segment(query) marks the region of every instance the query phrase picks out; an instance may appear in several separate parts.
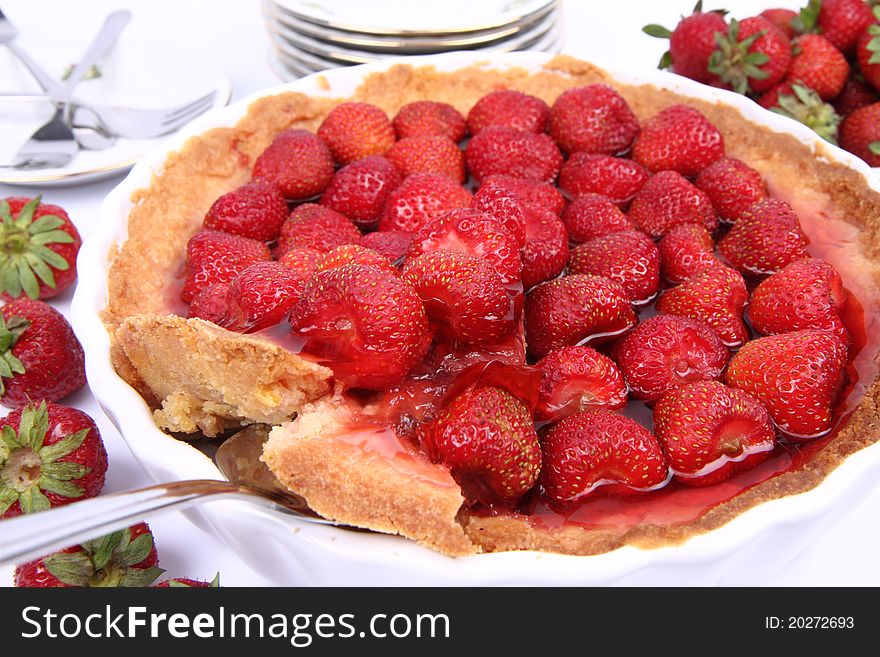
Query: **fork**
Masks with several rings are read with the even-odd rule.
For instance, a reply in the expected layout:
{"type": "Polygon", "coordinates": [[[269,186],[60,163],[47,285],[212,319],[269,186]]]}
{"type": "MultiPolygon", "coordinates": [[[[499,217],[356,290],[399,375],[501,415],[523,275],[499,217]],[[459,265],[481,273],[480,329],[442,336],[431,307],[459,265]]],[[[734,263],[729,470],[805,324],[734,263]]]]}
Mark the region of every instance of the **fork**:
{"type": "Polygon", "coordinates": [[[95,127],[106,130],[121,137],[136,139],[147,139],[157,137],[174,131],[212,107],[217,97],[216,89],[196,99],[173,107],[150,109],[144,109],[81,101],[51,94],[46,95],[11,93],[0,93],[0,103],[9,102],[31,102],[62,101],[69,104],[75,126],[95,127]]]}

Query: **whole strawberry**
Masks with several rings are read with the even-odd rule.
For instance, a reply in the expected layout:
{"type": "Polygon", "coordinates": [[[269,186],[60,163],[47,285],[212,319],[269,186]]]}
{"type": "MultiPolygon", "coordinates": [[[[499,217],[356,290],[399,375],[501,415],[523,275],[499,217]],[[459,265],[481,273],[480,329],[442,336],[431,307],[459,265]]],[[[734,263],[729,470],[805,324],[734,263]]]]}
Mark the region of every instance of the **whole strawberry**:
{"type": "Polygon", "coordinates": [[[370,228],[377,224],[389,196],[401,183],[403,179],[400,173],[391,161],[382,156],[374,155],[352,162],[337,171],[321,198],[320,204],[342,214],[359,227],[370,228]]]}
{"type": "Polygon", "coordinates": [[[669,290],[662,295],[656,308],[663,313],[702,321],[712,328],[727,347],[737,347],[749,340],[749,332],[743,321],[743,310],[749,298],[745,282],[741,274],[735,270],[718,263],[713,263],[678,286],[669,290]]]}
{"type": "Polygon", "coordinates": [[[471,134],[475,135],[484,129],[493,126],[504,126],[515,130],[542,133],[546,131],[550,110],[546,103],[539,98],[514,90],[500,90],[489,93],[478,100],[468,113],[467,124],[471,134]]]}
{"type": "Polygon", "coordinates": [[[842,52],[835,47],[826,37],[814,34],[803,34],[794,41],[794,53],[788,73],[788,81],[801,84],[815,91],[823,101],[827,101],[837,96],[842,90],[850,73],[850,67],[842,52]]]}
{"type": "Polygon", "coordinates": [[[562,219],[568,231],[571,242],[576,243],[582,243],[620,231],[634,230],[635,226],[630,218],[608,197],[593,193],[584,193],[573,200],[563,213],[562,219]]]}
{"type": "Polygon", "coordinates": [[[188,304],[198,292],[215,284],[228,282],[247,267],[257,262],[270,260],[271,254],[265,244],[259,241],[219,231],[203,230],[194,235],[188,242],[187,249],[185,282],[181,292],[181,299],[188,304]]]}
{"type": "Polygon", "coordinates": [[[651,176],[650,172],[641,165],[632,160],[599,154],[583,153],[573,153],[560,170],[559,185],[569,196],[576,198],[582,194],[596,193],[606,197],[619,206],[623,206],[631,201],[637,193],[651,176]]]}
{"type": "Polygon", "coordinates": [[[762,11],[759,15],[771,21],[790,39],[796,37],[796,32],[792,25],[792,21],[799,15],[795,11],[785,8],[772,8],[762,11]]]}
{"type": "Polygon", "coordinates": [[[427,316],[453,341],[460,345],[490,344],[497,342],[513,330],[512,301],[495,269],[483,259],[471,254],[449,251],[432,251],[406,261],[403,273],[403,280],[410,284],[424,303],[427,316]]]}
{"type": "Polygon", "coordinates": [[[880,167],[880,101],[855,111],[844,120],[840,128],[840,146],[860,157],[873,167],[880,167]]]}
{"type": "Polygon", "coordinates": [[[445,464],[463,487],[467,497],[487,503],[515,501],[533,487],[537,480],[541,466],[541,450],[528,407],[509,392],[498,387],[486,386],[466,391],[452,400],[434,421],[424,427],[420,433],[421,444],[431,459],[445,464]]]}
{"type": "Polygon", "coordinates": [[[632,155],[633,159],[653,172],[672,170],[686,176],[693,176],[720,158],[724,155],[724,140],[717,128],[697,109],[683,105],[671,105],[645,122],[633,146],[632,155]]]}
{"type": "Polygon", "coordinates": [[[385,155],[404,177],[414,173],[426,172],[443,174],[455,181],[461,183],[465,182],[466,178],[464,156],[457,144],[447,137],[439,136],[419,136],[405,138],[398,141],[387,151],[385,155]]]}
{"type": "Polygon", "coordinates": [[[282,224],[288,216],[289,212],[285,198],[274,184],[263,180],[255,180],[221,196],[212,204],[203,221],[203,229],[221,231],[261,241],[268,242],[276,240],[282,224]]]}
{"type": "Polygon", "coordinates": [[[22,587],[50,588],[91,587],[147,587],[165,571],[157,567],[158,557],[150,529],[144,522],[100,538],[84,542],[29,563],[15,567],[15,586],[22,587]]]}
{"type": "Polygon", "coordinates": [[[503,174],[495,174],[489,176],[481,182],[480,189],[487,188],[496,188],[515,196],[527,207],[537,210],[549,210],[558,215],[562,213],[566,205],[565,199],[561,192],[554,185],[521,177],[511,176],[503,174]]]}
{"type": "Polygon", "coordinates": [[[465,119],[455,108],[446,103],[427,100],[422,100],[405,104],[400,109],[392,122],[397,138],[402,139],[409,137],[429,135],[436,136],[445,136],[457,143],[464,138],[467,128],[465,119]]]}
{"type": "Polygon", "coordinates": [[[731,230],[718,244],[719,251],[732,265],[744,273],[754,275],[762,275],[774,273],[794,261],[807,257],[805,249],[807,240],[801,229],[798,216],[786,202],[775,199],[766,199],[757,203],[741,214],[731,230]]]}
{"type": "Polygon", "coordinates": [[[858,38],[873,20],[870,4],[864,0],[810,0],[793,22],[800,32],[819,32],[841,51],[848,54],[852,51],[858,38]]]}
{"type": "Polygon", "coordinates": [[[5,300],[16,299],[24,294],[33,299],[47,299],[59,295],[72,285],[76,279],[76,257],[82,242],[79,233],[65,211],[58,206],[41,203],[41,196],[34,198],[10,197],[0,201],[0,292],[5,300]]]}
{"type": "Polygon", "coordinates": [[[334,172],[333,157],[324,142],[311,132],[299,129],[286,131],[278,134],[270,145],[256,160],[252,175],[255,180],[263,180],[275,185],[284,197],[291,200],[307,199],[323,192],[329,184],[334,172]]]}
{"type": "Polygon", "coordinates": [[[667,460],[656,438],[646,429],[630,418],[606,411],[597,410],[576,413],[565,418],[551,427],[543,437],[541,443],[543,455],[540,484],[544,494],[552,503],[564,504],[578,501],[598,490],[612,494],[645,492],[665,486],[669,479],[667,460]]]}
{"type": "Polygon", "coordinates": [[[360,243],[361,233],[353,223],[343,215],[328,207],[310,203],[297,206],[282,225],[276,251],[277,257],[293,249],[309,248],[325,253],[341,245],[360,243]]]}
{"type": "Polygon", "coordinates": [[[645,320],[616,345],[613,356],[623,373],[633,398],[655,401],[667,393],[687,383],[719,379],[730,355],[715,332],[706,324],[696,320],[668,315],[658,315],[645,320]]]}
{"type": "Polygon", "coordinates": [[[770,455],[775,446],[775,431],[768,412],[755,398],[740,390],[728,387],[716,381],[708,381],[688,384],[668,393],[659,400],[654,409],[654,432],[668,457],[671,470],[678,481],[691,486],[704,486],[714,484],[753,467],[770,455]]]}
{"type": "Polygon", "coordinates": [[[0,518],[11,517],[45,510],[97,495],[103,487],[107,464],[107,456],[99,431],[91,417],[76,409],[45,402],[41,402],[12,412],[0,421],[3,438],[0,448],[0,518]]]}
{"type": "Polygon", "coordinates": [[[642,29],[647,34],[659,38],[668,38],[670,42],[670,50],[662,56],[659,68],[669,68],[677,74],[705,83],[717,82],[717,76],[709,70],[709,61],[717,45],[716,34],[727,34],[728,26],[723,16],[723,12],[702,12],[702,0],[699,0],[693,14],[683,18],[672,32],[658,25],[649,25],[642,29]]]}
{"type": "Polygon", "coordinates": [[[709,70],[718,76],[722,84],[729,85],[735,92],[743,94],[750,92],[761,93],[773,87],[785,77],[791,60],[791,44],[788,37],[771,21],[761,16],[756,16],[741,21],[731,20],[727,34],[717,38],[718,47],[709,60],[709,70]]]}
{"type": "Polygon", "coordinates": [[[674,227],[684,224],[698,224],[713,232],[718,226],[718,219],[710,199],[706,194],[675,171],[661,171],[650,178],[636,195],[630,207],[628,215],[638,229],[653,237],[661,237],[674,227]]]}
{"type": "Polygon", "coordinates": [[[849,341],[848,334],[841,317],[847,294],[839,274],[833,266],[818,258],[806,258],[792,263],[766,279],[754,290],[749,311],[749,317],[755,329],[765,335],[788,332],[811,328],[832,331],[845,344],[849,341]]]}
{"type": "Polygon", "coordinates": [[[292,331],[304,339],[303,352],[327,363],[337,377],[351,387],[382,390],[398,383],[425,354],[431,337],[423,304],[415,290],[398,277],[364,265],[351,264],[315,274],[303,291],[290,316],[292,331]]]}
{"type": "MultiPolygon", "coordinates": [[[[832,103],[835,110],[841,119],[845,118],[854,111],[863,107],[880,101],[880,94],[869,85],[857,78],[849,78],[840,95],[832,103]]],[[[880,64],[880,58],[878,58],[878,64],[880,64]]]]}
{"type": "Polygon", "coordinates": [[[725,381],[729,386],[743,390],[757,399],[765,406],[776,425],[789,436],[803,440],[825,435],[833,426],[836,399],[844,379],[847,356],[847,347],[830,331],[808,329],[759,338],[744,345],[731,361],[725,375],[725,381]]]}
{"type": "Polygon", "coordinates": [[[728,223],[734,223],[739,216],[752,205],[768,196],[767,187],[761,175],[743,162],[735,158],[723,157],[701,171],[695,181],[696,186],[708,195],[716,212],[722,220],[728,223]]]}
{"type": "Polygon", "coordinates": [[[566,276],[542,284],[536,287],[525,297],[524,324],[529,351],[534,358],[541,358],[553,351],[569,345],[606,341],[612,337],[624,333],[638,322],[624,290],[619,284],[604,277],[583,274],[566,276]]]}
{"type": "Polygon", "coordinates": [[[876,91],[880,91],[880,7],[874,7],[873,12],[875,23],[869,26],[859,37],[856,48],[856,56],[860,70],[865,79],[873,86],[876,91]]]}
{"type": "Polygon", "coordinates": [[[568,269],[570,274],[590,274],[606,277],[620,284],[631,303],[638,304],[646,303],[655,296],[659,287],[660,257],[656,246],[650,238],[640,231],[629,230],[615,232],[595,238],[581,244],[572,250],[568,269]]]}
{"type": "Polygon", "coordinates": [[[622,373],[610,358],[587,346],[573,345],[553,351],[534,365],[542,372],[536,416],[538,420],[554,421],[574,412],[589,410],[617,410],[623,408],[627,401],[627,389],[622,373]]]}
{"type": "Polygon", "coordinates": [[[537,210],[529,208],[526,214],[526,243],[521,252],[522,266],[521,276],[524,290],[528,290],[542,282],[550,280],[562,273],[569,259],[569,237],[564,223],[551,210],[537,210]]]}
{"type": "Polygon", "coordinates": [[[48,401],[58,401],[82,388],[86,383],[83,348],[64,316],[46,303],[22,297],[5,305],[0,310],[0,390],[0,404],[9,408],[21,408],[33,401],[44,399],[48,401]]]}
{"type": "Polygon", "coordinates": [[[329,148],[336,163],[343,165],[373,155],[382,155],[394,144],[395,138],[394,129],[386,114],[378,106],[361,102],[345,102],[333,108],[319,127],[317,134],[329,148]]]}
{"type": "Polygon", "coordinates": [[[616,155],[628,151],[639,131],[639,122],[624,98],[608,85],[594,84],[567,90],[558,97],[551,108],[549,130],[550,134],[565,153],[583,152],[616,155]]]}
{"type": "Polygon", "coordinates": [[[551,184],[556,178],[563,163],[563,157],[553,139],[548,135],[516,130],[502,126],[492,126],[481,131],[469,141],[465,154],[468,169],[478,182],[494,174],[503,174],[528,178],[551,184]]]}
{"type": "Polygon", "coordinates": [[[389,195],[379,222],[379,231],[395,230],[409,233],[413,233],[423,226],[450,210],[457,208],[469,207],[472,202],[472,195],[461,185],[444,175],[435,173],[416,173],[409,176],[389,195]]]}
{"type": "Polygon", "coordinates": [[[662,237],[657,245],[661,258],[661,271],[666,279],[673,283],[682,283],[718,261],[714,255],[714,244],[711,236],[704,227],[696,224],[682,224],[673,228],[662,237]]]}

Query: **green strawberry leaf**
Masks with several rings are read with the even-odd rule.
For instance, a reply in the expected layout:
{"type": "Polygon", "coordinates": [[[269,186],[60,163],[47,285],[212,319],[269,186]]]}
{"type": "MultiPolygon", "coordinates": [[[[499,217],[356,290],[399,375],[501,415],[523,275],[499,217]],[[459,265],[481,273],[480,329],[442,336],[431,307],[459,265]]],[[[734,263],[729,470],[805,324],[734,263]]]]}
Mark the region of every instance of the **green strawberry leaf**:
{"type": "Polygon", "coordinates": [[[47,463],[45,461],[41,467],[41,480],[47,477],[61,481],[68,481],[81,478],[91,472],[91,468],[78,463],[68,462],[63,462],[47,463]]]}
{"type": "Polygon", "coordinates": [[[48,476],[41,476],[37,484],[41,490],[59,495],[66,498],[75,499],[83,496],[84,492],[83,488],[70,482],[48,476]]]}
{"type": "Polygon", "coordinates": [[[56,215],[43,215],[31,223],[27,228],[28,232],[32,235],[34,235],[59,228],[65,224],[62,218],[56,215]]]}
{"type": "Polygon", "coordinates": [[[166,571],[162,569],[154,566],[146,569],[131,568],[127,569],[120,582],[120,586],[125,587],[146,587],[153,583],[160,576],[166,571]]]}
{"type": "Polygon", "coordinates": [[[96,570],[104,569],[111,561],[116,551],[123,542],[127,543],[130,530],[126,529],[114,532],[89,542],[89,545],[85,548],[92,553],[92,560],[96,570]]]}
{"type": "Polygon", "coordinates": [[[657,24],[645,25],[642,29],[643,33],[644,33],[655,38],[669,39],[672,34],[669,29],[657,24]]]}
{"type": "Polygon", "coordinates": [[[91,577],[95,569],[92,561],[84,551],[78,551],[71,553],[59,552],[43,559],[44,564],[49,573],[65,584],[76,587],[83,587],[88,586],[91,577]]]}
{"type": "Polygon", "coordinates": [[[53,463],[57,461],[61,458],[69,455],[82,445],[90,429],[85,428],[67,436],[57,442],[39,449],[38,452],[44,463],[53,463]]]}
{"type": "Polygon", "coordinates": [[[34,513],[49,510],[51,505],[47,497],[40,491],[39,486],[29,486],[26,490],[19,495],[19,501],[21,508],[24,513],[34,513]]]}
{"type": "Polygon", "coordinates": [[[140,563],[146,559],[152,550],[153,542],[151,534],[147,533],[140,535],[130,542],[125,548],[121,550],[117,556],[117,561],[124,566],[132,566],[140,563]]]}
{"type": "Polygon", "coordinates": [[[4,487],[0,487],[0,515],[4,514],[19,498],[18,492],[11,488],[4,487]]]}
{"type": "Polygon", "coordinates": [[[809,0],[808,4],[800,10],[799,14],[791,20],[791,25],[794,30],[799,33],[815,33],[818,29],[818,20],[821,9],[821,0],[809,0]]]}
{"type": "Polygon", "coordinates": [[[880,141],[875,141],[877,142],[873,142],[868,145],[868,149],[871,153],[875,154],[880,155],[880,141]]]}
{"type": "Polygon", "coordinates": [[[668,69],[672,67],[671,53],[667,50],[662,56],[658,64],[658,68],[662,70],[668,69]]]}

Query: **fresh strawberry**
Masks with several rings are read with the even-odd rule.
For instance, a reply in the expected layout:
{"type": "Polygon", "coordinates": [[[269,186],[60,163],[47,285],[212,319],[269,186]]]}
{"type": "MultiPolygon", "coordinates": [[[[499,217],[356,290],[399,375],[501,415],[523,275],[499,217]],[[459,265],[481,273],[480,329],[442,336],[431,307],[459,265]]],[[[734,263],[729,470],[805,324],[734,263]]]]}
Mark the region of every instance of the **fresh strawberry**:
{"type": "Polygon", "coordinates": [[[283,321],[299,298],[305,285],[306,280],[292,269],[278,262],[258,262],[243,270],[228,283],[219,283],[201,291],[194,297],[189,309],[189,316],[202,318],[235,332],[252,333],[271,327],[283,321]]]}
{"type": "Polygon", "coordinates": [[[619,284],[604,277],[588,275],[570,275],[544,283],[536,287],[526,296],[524,315],[525,329],[529,351],[534,358],[542,358],[553,351],[569,345],[606,341],[630,329],[638,322],[626,293],[619,284]]]}
{"type": "Polygon", "coordinates": [[[590,193],[584,193],[573,200],[563,213],[562,219],[568,231],[570,241],[574,243],[583,243],[615,232],[634,230],[635,226],[626,214],[609,198],[600,194],[590,193]]]}
{"type": "Polygon", "coordinates": [[[475,256],[494,268],[503,283],[512,283],[520,281],[522,265],[519,245],[516,239],[498,222],[486,213],[467,208],[463,208],[450,211],[422,227],[414,235],[407,257],[413,259],[423,254],[438,251],[448,251],[461,252],[475,256]]]}
{"type": "Polygon", "coordinates": [[[154,588],[219,588],[219,571],[210,582],[202,580],[198,580],[191,578],[182,577],[167,579],[159,582],[153,585],[154,588]]]}
{"type": "Polygon", "coordinates": [[[560,216],[566,205],[565,198],[554,185],[521,177],[510,176],[503,174],[494,174],[483,180],[480,189],[487,188],[498,188],[515,196],[527,207],[540,210],[549,210],[560,216]]]}
{"type": "Polygon", "coordinates": [[[331,110],[319,127],[317,134],[328,146],[336,162],[342,165],[373,155],[382,155],[395,143],[395,132],[385,112],[375,105],[361,102],[346,102],[338,105],[331,110]]]}
{"type": "Polygon", "coordinates": [[[864,0],[810,0],[805,8],[801,12],[798,25],[803,31],[815,31],[814,27],[837,48],[844,53],[849,54],[854,48],[858,39],[864,31],[873,21],[873,17],[870,4],[864,0]]]}
{"type": "Polygon", "coordinates": [[[670,39],[670,50],[662,56],[659,68],[669,68],[677,74],[705,83],[717,82],[717,76],[709,70],[709,60],[716,48],[716,34],[727,34],[728,26],[723,16],[723,12],[713,12],[702,13],[699,3],[697,10],[690,16],[684,17],[672,32],[658,25],[647,25],[642,30],[651,36],[670,39]]]}
{"type": "Polygon", "coordinates": [[[837,96],[842,90],[850,73],[850,67],[842,52],[835,47],[827,38],[814,34],[805,34],[798,37],[794,42],[793,56],[787,78],[789,82],[797,82],[815,91],[823,101],[827,101],[837,96]]]}
{"type": "Polygon", "coordinates": [[[743,321],[743,310],[749,299],[747,288],[741,274],[735,270],[718,263],[706,268],[678,286],[669,290],[662,295],[656,307],[662,313],[699,320],[707,324],[718,334],[725,346],[737,347],[749,340],[749,332],[743,321]]]}
{"type": "Polygon", "coordinates": [[[725,381],[728,385],[742,390],[756,398],[765,406],[776,425],[792,438],[807,439],[821,436],[833,428],[835,400],[843,382],[848,349],[832,332],[811,329],[759,338],[745,344],[731,361],[725,375],[725,381]]]}
{"type": "Polygon", "coordinates": [[[386,152],[386,156],[404,177],[413,173],[428,172],[444,174],[456,182],[463,183],[466,179],[464,156],[457,144],[447,137],[439,136],[419,136],[405,138],[398,141],[386,152]]]}
{"type": "Polygon", "coordinates": [[[856,110],[860,108],[880,101],[880,95],[873,89],[859,79],[851,77],[849,78],[840,95],[834,99],[832,105],[839,116],[843,119],[856,110]]]}
{"type": "Polygon", "coordinates": [[[833,106],[823,101],[815,91],[797,83],[784,82],[778,85],[760,97],[758,102],[765,107],[785,116],[792,118],[808,126],[823,138],[832,143],[837,143],[838,126],[840,118],[833,106]]]}
{"type": "Polygon", "coordinates": [[[856,56],[860,70],[865,79],[873,86],[875,90],[880,91],[880,7],[874,7],[873,11],[876,23],[869,26],[858,39],[856,50],[856,56]]]}
{"type": "Polygon", "coordinates": [[[203,229],[221,231],[267,242],[276,240],[283,222],[288,217],[289,211],[284,197],[273,183],[262,180],[255,180],[221,196],[212,204],[203,221],[203,229]]]}
{"type": "Polygon", "coordinates": [[[627,401],[627,389],[622,373],[610,358],[589,347],[574,345],[553,351],[535,364],[541,373],[540,395],[536,411],[536,420],[554,421],[572,413],[587,410],[617,410],[623,408],[627,401]]]}
{"type": "Polygon", "coordinates": [[[513,329],[513,312],[511,299],[497,272],[483,259],[472,254],[449,251],[432,251],[414,258],[408,258],[404,266],[403,279],[413,287],[424,304],[428,317],[457,344],[467,345],[496,343],[513,329]]]}
{"type": "Polygon", "coordinates": [[[798,14],[793,10],[785,8],[773,8],[762,11],[759,15],[773,22],[789,39],[793,39],[797,34],[792,25],[792,20],[796,18],[798,14]]]}
{"type": "Polygon", "coordinates": [[[397,277],[401,273],[387,257],[367,247],[355,244],[349,244],[337,247],[326,254],[316,269],[316,273],[340,267],[349,264],[357,264],[370,266],[397,277]]]}
{"type": "Polygon", "coordinates": [[[284,197],[291,200],[307,199],[323,192],[329,184],[334,174],[333,158],[327,146],[318,136],[306,130],[287,130],[277,135],[273,141],[256,160],[252,174],[253,180],[262,180],[275,185],[284,197]]]}
{"type": "Polygon", "coordinates": [[[293,332],[304,338],[303,352],[326,362],[337,378],[352,387],[382,390],[398,383],[426,352],[431,337],[423,305],[414,289],[397,277],[363,265],[351,264],[316,274],[306,286],[290,317],[293,332]]]}
{"type": "Polygon", "coordinates": [[[775,446],[775,431],[767,410],[754,398],[741,390],[730,388],[715,380],[688,384],[666,394],[657,403],[654,410],[654,432],[668,458],[671,470],[678,481],[691,486],[707,486],[724,480],[736,473],[750,469],[769,456],[775,446]]]}
{"type": "Polygon", "coordinates": [[[807,240],[801,229],[798,217],[789,205],[783,201],[772,199],[766,199],[757,203],[741,214],[731,230],[718,244],[719,252],[735,267],[745,274],[761,275],[774,273],[794,261],[807,256],[805,249],[807,240]]]}
{"type": "Polygon", "coordinates": [[[632,155],[633,159],[653,172],[669,170],[676,171],[685,176],[693,176],[724,155],[724,140],[717,128],[697,109],[683,105],[672,105],[646,121],[633,146],[632,155]]]}
{"type": "Polygon", "coordinates": [[[660,257],[656,246],[653,241],[642,232],[633,230],[624,230],[597,237],[581,244],[572,250],[568,270],[570,274],[592,274],[598,276],[604,276],[620,284],[631,303],[638,304],[646,303],[655,296],[659,287],[660,257]]]}
{"type": "Polygon", "coordinates": [[[723,157],[701,171],[695,181],[696,186],[705,192],[711,201],[716,213],[723,221],[734,223],[740,214],[756,202],[767,198],[768,194],[766,184],[759,173],[738,159],[723,157]]]}
{"type": "Polygon", "coordinates": [[[360,241],[360,245],[378,252],[385,256],[394,263],[397,263],[404,258],[409,248],[412,241],[412,233],[395,230],[387,230],[370,233],[363,236],[360,241]]]}
{"type": "Polygon", "coordinates": [[[616,345],[613,357],[622,371],[633,398],[655,401],[667,393],[687,383],[719,379],[729,357],[729,353],[715,332],[706,324],[696,320],[668,315],[656,315],[644,321],[616,345]]]}
{"type": "Polygon", "coordinates": [[[86,383],[83,349],[67,320],[57,311],[46,303],[24,297],[6,304],[0,310],[0,377],[0,404],[9,408],[21,408],[34,400],[57,401],[81,389],[86,383]]]}
{"type": "Polygon", "coordinates": [[[569,237],[564,224],[555,213],[548,210],[541,211],[530,209],[526,212],[526,243],[521,252],[522,266],[521,276],[524,291],[540,283],[556,277],[563,271],[569,259],[569,237]]]}
{"type": "Polygon", "coordinates": [[[463,116],[453,107],[446,103],[427,100],[422,100],[409,103],[401,107],[392,122],[397,138],[402,139],[409,137],[432,135],[446,136],[456,142],[462,141],[466,133],[466,122],[463,116]]]}
{"type": "Polygon", "coordinates": [[[542,133],[546,131],[550,112],[549,108],[545,102],[537,97],[513,90],[499,90],[490,93],[479,99],[469,112],[467,118],[468,128],[471,134],[475,135],[484,129],[493,126],[504,126],[515,130],[542,133]]]}
{"type": "Polygon", "coordinates": [[[312,248],[293,248],[283,253],[278,259],[279,264],[284,265],[300,275],[304,281],[307,281],[315,272],[326,255],[322,252],[312,248]]]}
{"type": "Polygon", "coordinates": [[[549,130],[550,134],[564,152],[570,154],[581,152],[615,155],[628,151],[639,132],[639,122],[624,98],[609,86],[602,84],[593,84],[567,90],[558,97],[551,108],[549,130]]]}
{"type": "Polygon", "coordinates": [[[158,557],[150,529],[144,522],[100,538],[84,542],[29,563],[15,567],[15,586],[20,587],[42,588],[99,587],[147,587],[165,571],[157,567],[158,557]]]}
{"type": "Polygon", "coordinates": [[[400,186],[391,193],[385,205],[379,224],[379,231],[397,230],[409,233],[413,233],[427,223],[452,209],[471,206],[473,196],[463,187],[445,175],[433,173],[416,173],[407,177],[400,186]]]}
{"type": "Polygon", "coordinates": [[[563,163],[563,157],[553,140],[549,135],[516,130],[501,126],[493,126],[483,130],[469,141],[465,153],[468,168],[475,179],[479,182],[493,174],[503,174],[528,178],[548,183],[553,183],[563,163]]]}
{"type": "Polygon", "coordinates": [[[401,183],[403,179],[394,164],[383,156],[374,155],[353,162],[341,168],[334,176],[319,203],[343,215],[360,227],[371,228],[377,224],[389,196],[401,183]]]}
{"type": "Polygon", "coordinates": [[[181,293],[181,299],[188,304],[198,292],[212,285],[230,281],[240,272],[252,264],[272,259],[268,248],[263,242],[219,231],[203,230],[195,234],[189,241],[187,246],[186,273],[185,281],[181,293]]]}
{"type": "Polygon", "coordinates": [[[107,456],[99,431],[92,418],[79,410],[43,401],[13,411],[0,420],[2,439],[0,443],[0,518],[13,517],[25,513],[37,512],[97,495],[103,487],[107,465],[107,456]]]}
{"type": "Polygon", "coordinates": [[[281,255],[292,249],[308,248],[326,252],[344,244],[355,244],[360,242],[361,234],[355,225],[340,213],[325,206],[309,203],[296,207],[281,228],[276,254],[281,255]]]}
{"type": "Polygon", "coordinates": [[[732,19],[727,34],[718,37],[718,47],[709,59],[709,70],[718,76],[722,84],[727,85],[738,93],[744,94],[748,92],[760,93],[773,87],[785,77],[791,60],[791,44],[789,38],[771,21],[761,16],[746,18],[742,22],[732,19]]]}
{"type": "Polygon", "coordinates": [[[594,193],[600,194],[609,198],[618,205],[624,205],[632,200],[651,175],[643,166],[631,160],[599,154],[581,153],[574,153],[562,167],[559,178],[559,185],[567,194],[575,198],[583,194],[594,193]]]}
{"type": "Polygon", "coordinates": [[[5,300],[11,300],[25,294],[32,299],[47,299],[57,296],[73,285],[76,278],[76,258],[82,242],[79,233],[65,211],[58,206],[41,203],[41,196],[34,198],[10,197],[0,201],[0,292],[5,300]]]}
{"type": "Polygon", "coordinates": [[[845,345],[848,341],[848,334],[840,315],[848,296],[839,274],[832,265],[814,257],[793,262],[764,280],[753,292],[749,315],[752,324],[757,331],[766,335],[789,332],[810,328],[831,330],[845,345]]]}
{"type": "Polygon", "coordinates": [[[703,226],[695,224],[682,224],[673,228],[664,235],[657,244],[661,259],[661,271],[666,279],[673,283],[682,283],[717,261],[714,255],[714,245],[711,236],[703,226]]]}
{"type": "Polygon", "coordinates": [[[517,194],[497,185],[482,185],[474,196],[472,207],[475,210],[486,214],[499,223],[514,239],[518,248],[522,248],[526,241],[526,206],[517,194]]]}
{"type": "Polygon", "coordinates": [[[880,167],[880,101],[855,111],[844,120],[840,128],[840,145],[847,150],[860,157],[873,167],[880,167]]]}
{"type": "Polygon", "coordinates": [[[669,472],[666,458],[656,438],[645,428],[630,418],[602,410],[575,413],[556,424],[542,437],[541,446],[543,455],[540,482],[544,495],[552,502],[564,504],[578,501],[599,490],[614,494],[644,492],[660,488],[669,481],[669,472]]]}
{"type": "Polygon", "coordinates": [[[528,407],[508,391],[494,386],[483,386],[463,392],[450,402],[430,424],[424,426],[420,432],[421,445],[432,460],[444,463],[462,486],[467,497],[491,504],[497,501],[514,502],[535,485],[541,466],[541,449],[528,407]]]}
{"type": "Polygon", "coordinates": [[[638,229],[653,237],[660,237],[676,226],[683,224],[698,224],[713,232],[718,226],[718,219],[708,195],[675,171],[661,171],[650,178],[636,195],[630,207],[628,215],[638,229]]]}

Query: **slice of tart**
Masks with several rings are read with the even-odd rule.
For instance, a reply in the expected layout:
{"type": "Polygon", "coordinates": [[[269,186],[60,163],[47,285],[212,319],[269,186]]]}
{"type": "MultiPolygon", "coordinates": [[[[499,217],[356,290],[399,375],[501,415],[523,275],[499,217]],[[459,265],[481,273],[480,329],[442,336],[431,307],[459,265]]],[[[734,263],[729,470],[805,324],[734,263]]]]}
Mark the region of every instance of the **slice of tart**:
{"type": "Polygon", "coordinates": [[[794,138],[746,120],[734,107],[700,101],[650,86],[625,86],[590,64],[558,56],[537,72],[470,67],[450,73],[402,65],[368,76],[351,98],[328,100],[287,92],[255,101],[239,124],[193,137],[135,197],[126,239],[112,255],[106,320],[116,371],[151,404],[158,427],[175,434],[221,436],[248,424],[273,426],[261,457],[278,480],[322,515],[350,525],[404,536],[451,556],[505,549],[594,555],[623,545],[662,546],[719,526],[757,503],[813,488],[848,455],[876,441],[877,356],[880,349],[880,197],[861,176],[794,138]]]}

